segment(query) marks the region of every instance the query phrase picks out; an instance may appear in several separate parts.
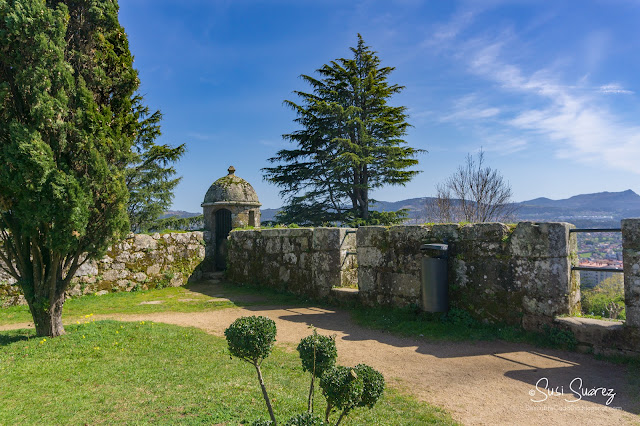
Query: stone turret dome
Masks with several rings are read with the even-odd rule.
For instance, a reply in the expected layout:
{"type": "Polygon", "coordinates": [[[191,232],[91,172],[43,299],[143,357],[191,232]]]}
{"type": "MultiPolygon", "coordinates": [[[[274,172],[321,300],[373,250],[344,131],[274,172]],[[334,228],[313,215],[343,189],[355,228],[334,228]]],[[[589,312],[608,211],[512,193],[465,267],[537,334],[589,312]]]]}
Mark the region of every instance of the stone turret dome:
{"type": "Polygon", "coordinates": [[[260,206],[257,194],[252,186],[245,180],[235,175],[235,168],[231,165],[228,170],[228,175],[218,179],[211,185],[206,194],[202,206],[215,204],[260,206]]]}

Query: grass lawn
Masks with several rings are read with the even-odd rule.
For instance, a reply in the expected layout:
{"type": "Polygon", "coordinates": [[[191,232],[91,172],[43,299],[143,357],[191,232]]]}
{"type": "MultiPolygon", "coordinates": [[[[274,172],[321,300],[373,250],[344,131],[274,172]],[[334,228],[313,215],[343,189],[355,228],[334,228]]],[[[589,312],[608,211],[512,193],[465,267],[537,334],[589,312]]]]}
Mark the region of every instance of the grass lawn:
{"type": "MultiPolygon", "coordinates": [[[[258,293],[262,298],[261,302],[243,300],[242,307],[260,303],[281,304],[300,303],[301,299],[290,295],[267,290],[255,290],[251,288],[228,285],[224,287],[224,294],[215,294],[209,295],[190,291],[187,287],[175,287],[145,291],[112,293],[100,296],[90,295],[65,300],[62,317],[66,320],[75,320],[83,317],[88,314],[141,314],[159,312],[195,312],[222,309],[236,306],[236,303],[215,296],[240,300],[244,297],[258,293]],[[158,304],[146,304],[149,302],[162,302],[158,304]]],[[[0,309],[0,325],[18,323],[31,322],[32,318],[27,306],[16,306],[0,309]]]]}
{"type": "MultiPolygon", "coordinates": [[[[0,424],[91,424],[134,423],[229,424],[248,423],[260,417],[268,417],[253,368],[239,359],[230,359],[225,340],[196,329],[148,322],[127,323],[112,321],[93,322],[88,319],[65,327],[68,334],[54,339],[35,338],[32,330],[0,332],[0,424]]],[[[305,409],[309,375],[303,373],[296,352],[277,347],[263,365],[263,371],[277,417],[282,421],[305,409]]],[[[383,397],[373,409],[357,409],[341,424],[362,425],[400,425],[455,424],[445,412],[404,395],[393,389],[387,389],[383,397]]],[[[323,413],[325,400],[318,393],[316,397],[316,412],[323,413]]]]}
{"type": "MultiPolygon", "coordinates": [[[[269,289],[227,284],[219,284],[213,287],[199,286],[195,291],[182,287],[142,291],[129,293],[125,292],[96,296],[90,295],[67,300],[64,305],[63,318],[66,322],[73,322],[89,314],[141,314],[159,312],[195,312],[229,308],[237,306],[270,305],[307,306],[311,303],[318,306],[331,307],[321,303],[310,302],[302,298],[269,289]]],[[[498,339],[514,342],[526,342],[537,346],[572,349],[577,342],[571,333],[551,330],[544,334],[527,332],[518,327],[484,324],[471,318],[465,311],[451,310],[448,315],[424,313],[419,309],[399,309],[345,306],[352,314],[354,320],[362,326],[384,330],[407,336],[422,337],[433,340],[494,340],[498,339]]],[[[27,306],[8,307],[0,310],[0,325],[33,321],[27,306]]]]}

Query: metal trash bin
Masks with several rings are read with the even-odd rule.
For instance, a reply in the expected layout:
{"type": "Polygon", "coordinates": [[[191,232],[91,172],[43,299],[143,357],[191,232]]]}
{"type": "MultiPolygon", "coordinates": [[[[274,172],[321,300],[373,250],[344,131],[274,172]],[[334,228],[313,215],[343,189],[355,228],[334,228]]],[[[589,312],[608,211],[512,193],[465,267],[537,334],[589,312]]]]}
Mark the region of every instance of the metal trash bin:
{"type": "Polygon", "coordinates": [[[431,312],[447,312],[449,303],[448,292],[448,244],[424,244],[419,248],[425,255],[422,260],[422,306],[424,311],[431,312]]]}

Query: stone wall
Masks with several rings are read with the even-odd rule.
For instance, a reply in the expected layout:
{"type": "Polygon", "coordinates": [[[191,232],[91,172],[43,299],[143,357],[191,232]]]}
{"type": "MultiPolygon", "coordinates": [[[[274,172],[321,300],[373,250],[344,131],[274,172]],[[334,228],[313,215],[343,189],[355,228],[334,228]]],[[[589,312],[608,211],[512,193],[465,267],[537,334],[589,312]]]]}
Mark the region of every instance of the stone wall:
{"type": "MultiPolygon", "coordinates": [[[[202,232],[188,232],[147,235],[142,234],[132,235],[110,248],[102,259],[85,263],[79,270],[72,282],[67,294],[73,296],[96,293],[101,294],[110,292],[184,285],[190,277],[196,280],[199,276],[198,266],[204,258],[205,250],[202,232]]],[[[0,275],[0,305],[6,306],[25,302],[18,287],[12,284],[16,281],[0,275]]]]}
{"type": "Polygon", "coordinates": [[[624,273],[624,283],[626,314],[626,324],[631,326],[640,327],[640,218],[622,220],[623,263],[624,273]]]}
{"type": "Polygon", "coordinates": [[[296,294],[307,295],[314,297],[327,297],[332,287],[356,285],[356,257],[348,253],[354,251],[355,235],[352,231],[344,228],[297,228],[292,229],[233,230],[229,237],[227,277],[232,281],[252,284],[290,291],[296,294]]]}
{"type": "Polygon", "coordinates": [[[552,322],[555,316],[577,313],[580,309],[579,274],[571,274],[571,265],[577,265],[576,237],[568,231],[573,225],[562,223],[541,223],[523,222],[515,226],[493,223],[466,225],[451,224],[427,226],[359,227],[354,237],[353,231],[337,228],[307,228],[233,231],[230,236],[228,277],[233,281],[256,284],[316,297],[326,297],[333,287],[355,285],[357,272],[358,300],[365,305],[402,307],[421,304],[421,262],[425,254],[419,250],[423,243],[445,243],[449,245],[448,260],[450,305],[461,308],[486,321],[520,324],[532,329],[552,322]]]}
{"type": "Polygon", "coordinates": [[[420,305],[421,287],[421,259],[425,254],[419,250],[422,243],[448,243],[449,298],[451,306],[465,309],[478,318],[489,321],[522,324],[527,328],[536,328],[542,323],[550,323],[556,315],[576,313],[580,310],[579,274],[571,274],[571,266],[577,263],[575,236],[568,232],[572,225],[564,223],[541,223],[523,222],[514,227],[498,223],[471,224],[462,226],[454,224],[423,226],[365,227],[357,229],[360,298],[365,304],[399,306],[420,305]]]}

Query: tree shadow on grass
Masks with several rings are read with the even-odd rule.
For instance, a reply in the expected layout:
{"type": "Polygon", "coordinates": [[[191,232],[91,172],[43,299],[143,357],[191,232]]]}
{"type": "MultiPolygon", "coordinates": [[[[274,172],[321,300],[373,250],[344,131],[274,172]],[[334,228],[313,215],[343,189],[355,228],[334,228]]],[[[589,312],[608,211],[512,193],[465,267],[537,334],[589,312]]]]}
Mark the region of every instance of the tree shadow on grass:
{"type": "Polygon", "coordinates": [[[8,346],[9,345],[16,342],[29,340],[31,336],[23,334],[15,334],[15,332],[11,332],[9,333],[0,333],[0,347],[8,346]]]}

